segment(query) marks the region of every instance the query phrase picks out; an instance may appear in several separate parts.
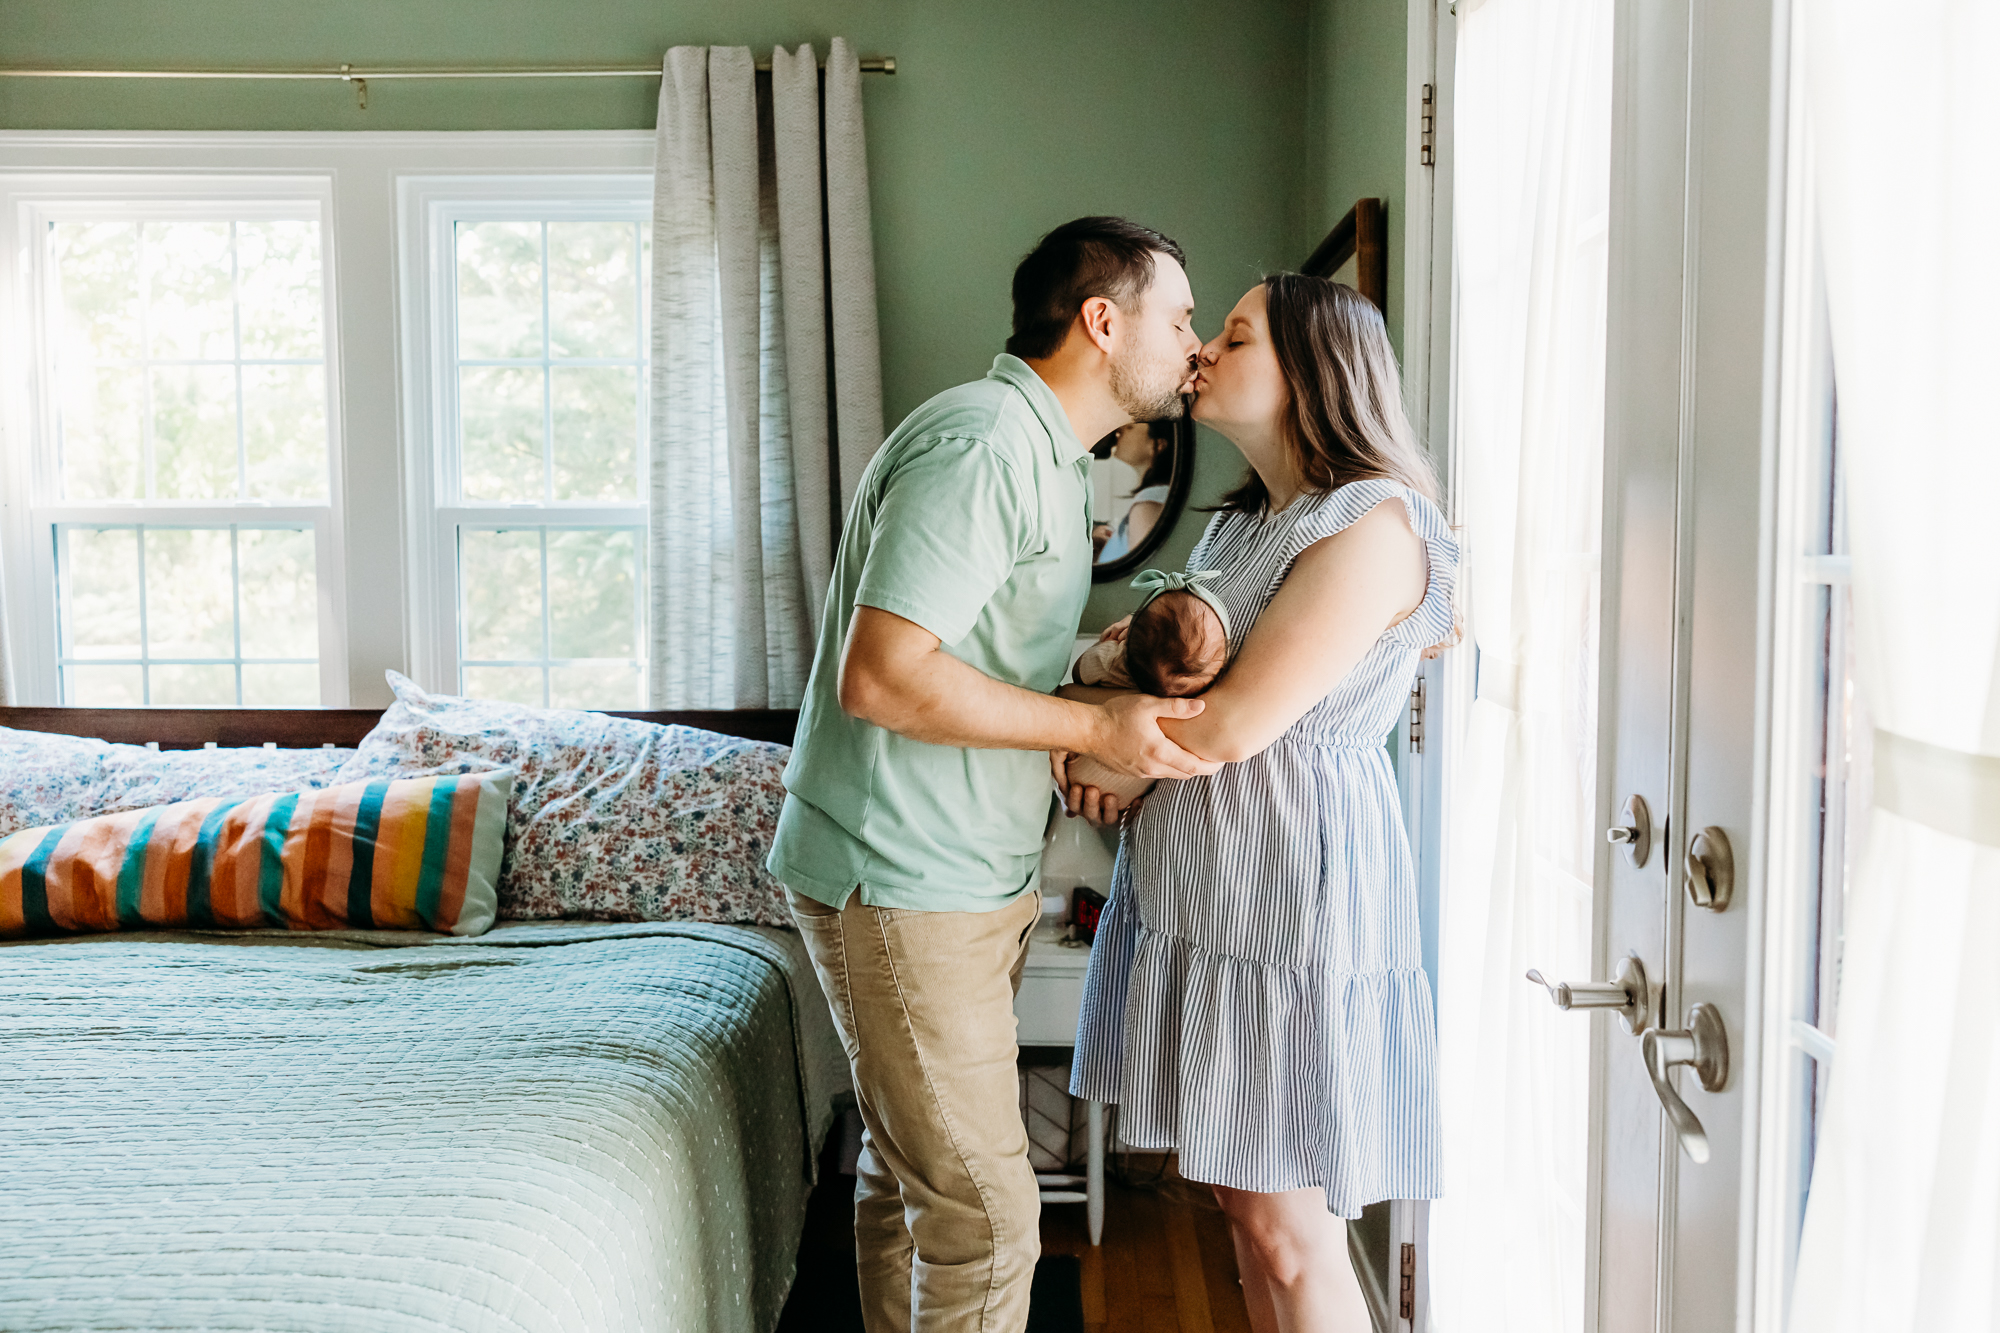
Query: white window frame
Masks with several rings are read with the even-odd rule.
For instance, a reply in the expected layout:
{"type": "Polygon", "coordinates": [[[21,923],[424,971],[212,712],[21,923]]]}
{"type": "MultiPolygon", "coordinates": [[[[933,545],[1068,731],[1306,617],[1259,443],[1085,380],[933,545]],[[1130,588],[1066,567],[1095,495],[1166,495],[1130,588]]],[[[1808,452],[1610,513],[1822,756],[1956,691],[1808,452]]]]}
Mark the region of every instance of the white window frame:
{"type": "Polygon", "coordinates": [[[531,526],[547,529],[615,526],[638,529],[639,578],[635,580],[640,656],[645,657],[644,531],[647,523],[646,414],[640,413],[637,441],[638,490],[631,504],[547,502],[468,504],[459,499],[456,224],[489,220],[591,221],[650,221],[653,178],[648,170],[593,174],[409,175],[397,180],[403,346],[406,525],[411,551],[427,554],[411,563],[411,676],[427,689],[459,694],[462,638],[457,570],[459,532],[464,528],[531,526]]]}
{"type": "Polygon", "coordinates": [[[250,176],[125,172],[58,174],[0,174],[0,251],[17,257],[0,278],[0,363],[6,366],[5,438],[21,443],[0,462],[8,500],[0,533],[0,570],[4,570],[10,655],[23,701],[61,701],[57,535],[61,529],[96,526],[163,528],[309,528],[314,535],[318,609],[320,703],[346,703],[342,504],[342,431],[331,182],[325,175],[273,174],[250,176]],[[311,218],[320,225],[323,357],[327,434],[327,490],[324,502],[271,503],[252,500],[180,500],[70,501],[61,495],[58,410],[45,341],[50,322],[46,237],[49,223],[72,220],[240,219],[311,218]]]}
{"type": "MultiPolygon", "coordinates": [[[[23,452],[7,446],[28,429],[33,387],[23,322],[17,199],[33,193],[87,192],[89,178],[177,177],[184,185],[229,181],[246,195],[267,194],[274,179],[313,177],[329,192],[326,289],[337,317],[326,330],[331,383],[328,420],[340,423],[333,470],[337,577],[322,570],[321,598],[333,608],[338,635],[321,640],[320,661],[335,674],[322,696],[327,706],[386,706],[392,699],[384,671],[403,671],[428,688],[446,689],[451,677],[433,671],[435,626],[424,603],[437,583],[426,569],[432,488],[428,466],[409,467],[425,420],[412,404],[429,400],[431,371],[407,356],[421,334],[409,324],[412,294],[400,286],[411,238],[398,229],[398,182],[407,177],[575,179],[611,175],[651,178],[655,136],[650,130],[421,132],[10,131],[0,131],[0,242],[14,262],[0,263],[0,493],[0,649],[12,659],[14,704],[56,704],[52,608],[37,598],[28,529],[28,473],[23,452]]],[[[280,511],[259,506],[257,518],[275,518],[280,511]]]]}
{"type": "Polygon", "coordinates": [[[1766,862],[1752,948],[1761,965],[1758,1027],[1745,1073],[1755,1079],[1755,1196],[1742,1244],[1754,1327],[1781,1329],[1789,1322],[1805,1201],[1817,1149],[1811,1106],[1820,1078],[1836,1058],[1837,1040],[1812,1022],[1819,998],[1821,923],[1816,919],[1826,867],[1821,808],[1827,799],[1831,765],[1823,754],[1833,664],[1826,661],[1828,625],[1851,574],[1851,556],[1822,553],[1829,498],[1838,484],[1829,472],[1835,429],[1835,382],[1806,91],[1803,16],[1794,10],[1789,23],[1785,123],[1780,330],[1774,413],[1777,436],[1772,534],[1774,572],[1767,595],[1770,636],[1766,862]]]}

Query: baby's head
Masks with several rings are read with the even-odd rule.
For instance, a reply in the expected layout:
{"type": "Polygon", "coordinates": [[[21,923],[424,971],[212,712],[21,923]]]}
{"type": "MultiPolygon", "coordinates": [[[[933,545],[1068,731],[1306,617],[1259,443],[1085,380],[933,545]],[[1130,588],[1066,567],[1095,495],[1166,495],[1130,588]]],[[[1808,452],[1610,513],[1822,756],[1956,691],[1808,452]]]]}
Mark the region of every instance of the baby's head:
{"type": "Polygon", "coordinates": [[[1125,637],[1125,668],[1135,687],[1148,694],[1169,697],[1193,696],[1213,683],[1227,662],[1229,651],[1226,630],[1216,610],[1203,599],[1186,590],[1172,590],[1153,597],[1132,618],[1125,637]]]}

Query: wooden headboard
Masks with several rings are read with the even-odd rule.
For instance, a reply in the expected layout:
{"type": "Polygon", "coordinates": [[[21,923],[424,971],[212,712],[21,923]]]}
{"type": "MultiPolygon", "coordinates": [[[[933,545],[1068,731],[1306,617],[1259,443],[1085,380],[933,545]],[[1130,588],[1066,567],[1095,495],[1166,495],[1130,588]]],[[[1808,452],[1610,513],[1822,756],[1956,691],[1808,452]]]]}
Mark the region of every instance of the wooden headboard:
{"type": "MultiPolygon", "coordinates": [[[[282,748],[315,748],[326,744],[354,747],[382,716],[380,709],[146,708],[0,707],[0,726],[88,737],[129,744],[157,743],[160,749],[195,749],[211,742],[221,747],[257,747],[271,742],[282,748]]],[[[796,710],[726,710],[722,711],[615,711],[611,715],[664,725],[683,725],[750,739],[791,744],[797,724],[796,710]]]]}

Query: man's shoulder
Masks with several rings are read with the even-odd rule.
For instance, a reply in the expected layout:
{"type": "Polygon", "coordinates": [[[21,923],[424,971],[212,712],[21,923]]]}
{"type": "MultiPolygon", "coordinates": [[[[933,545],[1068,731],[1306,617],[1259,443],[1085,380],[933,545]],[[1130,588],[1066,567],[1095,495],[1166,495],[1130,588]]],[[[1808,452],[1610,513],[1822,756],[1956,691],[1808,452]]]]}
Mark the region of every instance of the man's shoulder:
{"type": "Polygon", "coordinates": [[[886,440],[883,449],[901,459],[920,455],[949,442],[985,449],[1015,465],[1032,464],[1034,447],[1046,447],[1046,431],[1018,389],[997,378],[986,377],[942,391],[911,412],[886,440]]]}

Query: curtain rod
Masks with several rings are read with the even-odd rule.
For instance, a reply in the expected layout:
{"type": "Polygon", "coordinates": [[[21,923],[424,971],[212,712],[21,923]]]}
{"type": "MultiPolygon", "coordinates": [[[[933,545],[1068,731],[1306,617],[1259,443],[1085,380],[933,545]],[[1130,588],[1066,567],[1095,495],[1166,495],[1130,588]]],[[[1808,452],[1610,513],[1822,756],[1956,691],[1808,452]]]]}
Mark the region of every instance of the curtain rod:
{"type": "MultiPolygon", "coordinates": [[[[337,68],[203,70],[88,69],[0,67],[0,77],[120,79],[271,80],[338,80],[361,82],[369,80],[402,79],[562,78],[571,77],[661,77],[661,67],[557,66],[433,67],[361,67],[342,65],[337,68]]],[[[897,65],[894,56],[860,57],[859,64],[861,73],[895,75],[897,65]]],[[[771,65],[768,59],[755,62],[759,71],[769,72],[771,65]]]]}

